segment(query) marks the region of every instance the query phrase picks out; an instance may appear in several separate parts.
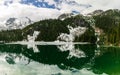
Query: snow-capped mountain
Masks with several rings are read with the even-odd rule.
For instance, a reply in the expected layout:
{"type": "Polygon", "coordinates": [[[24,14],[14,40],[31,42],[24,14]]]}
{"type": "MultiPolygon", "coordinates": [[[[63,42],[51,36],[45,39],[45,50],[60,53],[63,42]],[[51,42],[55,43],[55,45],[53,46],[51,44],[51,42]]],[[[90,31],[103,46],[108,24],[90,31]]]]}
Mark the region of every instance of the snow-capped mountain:
{"type": "Polygon", "coordinates": [[[21,18],[10,18],[7,20],[6,20],[5,24],[8,30],[9,29],[21,29],[34,22],[29,18],[27,17],[23,17],[21,18]]]}
{"type": "Polygon", "coordinates": [[[33,22],[30,18],[26,17],[14,18],[15,17],[7,19],[3,24],[3,27],[1,26],[2,27],[1,30],[6,30],[17,29],[21,29],[27,26],[28,25],[33,23],[33,22]]]}

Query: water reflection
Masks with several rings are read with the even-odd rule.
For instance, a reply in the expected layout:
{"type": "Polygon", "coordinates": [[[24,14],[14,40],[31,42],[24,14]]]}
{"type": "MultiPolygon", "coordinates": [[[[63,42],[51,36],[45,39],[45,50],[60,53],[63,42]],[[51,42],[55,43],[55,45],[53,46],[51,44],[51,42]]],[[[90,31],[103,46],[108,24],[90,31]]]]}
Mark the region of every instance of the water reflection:
{"type": "Polygon", "coordinates": [[[99,56],[95,58],[95,63],[94,61],[95,64],[92,69],[93,69],[94,72],[100,74],[104,73],[103,72],[108,74],[111,75],[120,75],[120,48],[118,47],[101,47],[100,50],[100,55],[99,56]]]}
{"type": "Polygon", "coordinates": [[[86,57],[85,53],[83,53],[85,52],[79,49],[80,48],[75,48],[75,44],[74,46],[71,42],[70,44],[60,45],[56,46],[61,50],[59,51],[67,51],[68,49],[69,53],[68,59],[74,56],[75,57],[79,58],[84,57],[86,57]]]}
{"type": "MultiPolygon", "coordinates": [[[[35,48],[27,48],[27,45],[11,44],[1,44],[0,47],[0,67],[1,65],[1,64],[8,65],[9,67],[18,65],[17,66],[23,71],[22,68],[25,68],[25,70],[29,71],[24,74],[22,73],[22,75],[26,75],[26,74],[33,75],[47,75],[45,74],[52,75],[85,75],[92,74],[90,75],[101,74],[114,74],[119,75],[120,73],[119,71],[120,69],[120,48],[102,47],[101,47],[98,49],[96,45],[84,44],[85,45],[79,44],[75,44],[57,45],[38,45],[36,46],[38,50],[37,52],[33,50],[35,48]],[[32,71],[33,69],[34,67],[34,71],[32,71]],[[31,68],[29,67],[33,67],[31,68]],[[20,67],[21,66],[23,67],[20,67]]],[[[4,74],[2,75],[14,75],[16,74],[8,74],[8,72],[4,72],[4,74]]],[[[3,71],[0,68],[0,70],[2,73],[3,71]]],[[[21,73],[19,74],[16,75],[21,75],[21,73]]],[[[3,65],[1,66],[5,67],[3,65]]]]}

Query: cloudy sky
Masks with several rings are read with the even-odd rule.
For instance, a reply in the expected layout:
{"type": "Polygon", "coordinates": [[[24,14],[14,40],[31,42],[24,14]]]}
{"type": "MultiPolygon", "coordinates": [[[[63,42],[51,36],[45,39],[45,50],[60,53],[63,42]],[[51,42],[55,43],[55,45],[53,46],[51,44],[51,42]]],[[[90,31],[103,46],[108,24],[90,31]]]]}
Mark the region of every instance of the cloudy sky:
{"type": "Polygon", "coordinates": [[[51,18],[55,18],[59,16],[59,15],[63,13],[67,13],[72,12],[85,14],[93,11],[97,9],[107,10],[108,9],[120,9],[120,3],[119,5],[120,0],[0,0],[0,23],[5,21],[7,19],[11,17],[17,17],[15,18],[24,17],[28,17],[32,19],[33,21],[37,21],[41,19],[51,18]]]}

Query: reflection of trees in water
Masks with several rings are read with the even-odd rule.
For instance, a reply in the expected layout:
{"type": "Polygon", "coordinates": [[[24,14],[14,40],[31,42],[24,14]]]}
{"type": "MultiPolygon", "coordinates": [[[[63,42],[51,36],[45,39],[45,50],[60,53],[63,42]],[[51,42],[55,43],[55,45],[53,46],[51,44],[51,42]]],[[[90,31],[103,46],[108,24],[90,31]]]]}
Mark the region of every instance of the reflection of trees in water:
{"type": "Polygon", "coordinates": [[[95,60],[95,65],[93,67],[93,71],[98,74],[106,73],[110,75],[120,75],[120,48],[116,47],[102,47],[101,46],[100,51],[101,49],[100,56],[96,57],[95,60]]]}
{"type": "Polygon", "coordinates": [[[70,49],[72,50],[64,50],[64,51],[57,47],[58,46],[52,45],[39,45],[36,47],[40,50],[38,52],[34,52],[34,50],[32,48],[28,49],[27,50],[27,46],[21,45],[0,45],[0,52],[4,54],[4,53],[7,54],[6,61],[8,62],[12,62],[10,61],[15,62],[12,64],[16,63],[16,58],[17,60],[18,58],[17,62],[19,59],[21,62],[28,61],[24,63],[27,64],[29,64],[29,62],[35,61],[40,63],[52,65],[58,65],[59,68],[64,69],[70,69],[72,68],[81,69],[85,67],[91,67],[91,65],[88,65],[90,66],[87,65],[91,63],[92,59],[95,55],[95,51],[96,47],[95,45],[74,45],[73,49],[70,49]],[[77,52],[81,51],[84,52],[85,56],[86,57],[81,57],[79,58],[75,56],[73,56],[69,58],[68,57],[70,53],[73,50],[74,53],[74,51],[74,50],[78,50],[79,51],[75,51],[77,54],[77,52]],[[15,59],[12,59],[13,58],[15,59]]]}
{"type": "MultiPolygon", "coordinates": [[[[66,48],[63,48],[64,50],[61,48],[58,48],[58,46],[52,45],[39,45],[36,47],[40,50],[38,52],[34,52],[33,48],[27,49],[27,46],[21,45],[0,45],[0,61],[4,60],[3,59],[9,63],[10,64],[20,64],[21,62],[25,65],[31,63],[29,62],[35,61],[40,63],[52,65],[56,65],[60,68],[63,69],[67,69],[72,70],[72,68],[80,69],[85,68],[89,68],[90,71],[91,69],[94,73],[99,74],[106,73],[112,75],[112,74],[119,75],[120,73],[120,48],[110,47],[100,47],[98,51],[99,55],[98,56],[95,52],[97,51],[96,46],[97,45],[74,45],[74,47],[71,47],[71,49],[67,47],[66,48]],[[79,58],[75,56],[73,56],[69,58],[67,57],[70,55],[70,51],[75,50],[79,50],[85,53],[86,56],[85,57],[81,57],[79,58]]],[[[60,45],[59,47],[61,47],[60,45]]]]}
{"type": "Polygon", "coordinates": [[[75,48],[75,45],[71,43],[69,44],[60,45],[56,46],[58,47],[60,51],[69,51],[69,56],[66,58],[70,58],[73,57],[73,56],[77,58],[86,57],[85,52],[84,54],[84,50],[83,52],[80,48],[75,48]]]}
{"type": "Polygon", "coordinates": [[[1,45],[0,46],[0,59],[5,60],[7,60],[5,61],[9,63],[10,64],[14,64],[23,62],[22,63],[22,64],[26,64],[25,65],[29,63],[30,61],[30,59],[25,57],[25,55],[24,57],[22,53],[24,52],[24,47],[25,47],[27,46],[17,45],[7,45],[3,44],[1,45]]]}

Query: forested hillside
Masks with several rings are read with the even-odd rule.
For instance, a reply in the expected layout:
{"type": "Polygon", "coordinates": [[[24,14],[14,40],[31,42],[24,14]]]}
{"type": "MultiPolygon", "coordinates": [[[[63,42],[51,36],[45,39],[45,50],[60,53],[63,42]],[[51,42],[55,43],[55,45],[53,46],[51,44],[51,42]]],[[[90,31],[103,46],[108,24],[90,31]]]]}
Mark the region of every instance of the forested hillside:
{"type": "Polygon", "coordinates": [[[58,19],[51,19],[39,21],[32,24],[28,26],[21,30],[17,30],[1,31],[0,33],[1,37],[0,35],[0,41],[8,42],[15,41],[19,41],[26,40],[29,38],[27,37],[28,35],[33,36],[34,31],[38,31],[39,33],[39,34],[35,40],[38,41],[53,41],[57,40],[58,36],[59,36],[63,33],[67,35],[68,37],[68,35],[72,35],[74,37],[74,40],[72,41],[81,42],[88,42],[95,43],[96,39],[95,35],[94,34],[94,29],[92,27],[92,23],[94,23],[92,18],[83,16],[84,15],[76,15],[78,16],[73,16],[65,18],[64,20],[58,19]],[[82,31],[82,29],[86,29],[85,33],[81,34],[81,35],[74,36],[72,34],[73,33],[70,33],[70,28],[72,29],[71,31],[73,30],[74,34],[75,35],[76,35],[76,33],[76,32],[78,33],[80,34],[82,31]],[[75,33],[75,29],[74,28],[78,29],[77,30],[75,33]]]}
{"type": "Polygon", "coordinates": [[[100,42],[104,42],[102,43],[105,44],[111,45],[109,44],[119,45],[120,43],[120,10],[116,9],[112,10],[108,10],[104,12],[99,15],[94,16],[95,22],[96,27],[98,27],[103,30],[103,31],[100,36],[100,42]]]}

